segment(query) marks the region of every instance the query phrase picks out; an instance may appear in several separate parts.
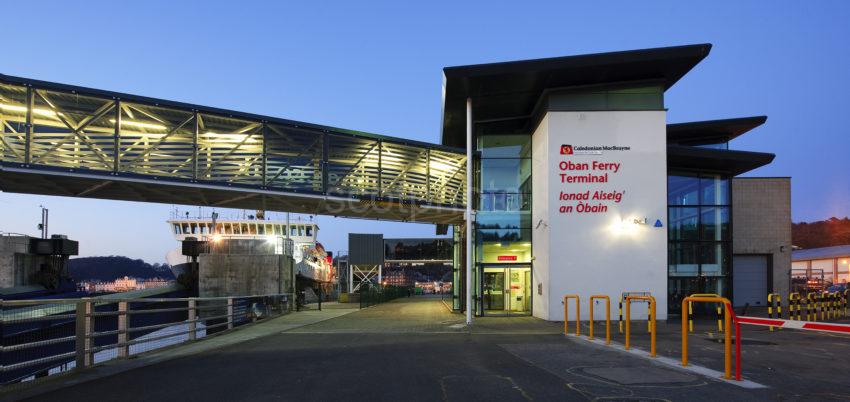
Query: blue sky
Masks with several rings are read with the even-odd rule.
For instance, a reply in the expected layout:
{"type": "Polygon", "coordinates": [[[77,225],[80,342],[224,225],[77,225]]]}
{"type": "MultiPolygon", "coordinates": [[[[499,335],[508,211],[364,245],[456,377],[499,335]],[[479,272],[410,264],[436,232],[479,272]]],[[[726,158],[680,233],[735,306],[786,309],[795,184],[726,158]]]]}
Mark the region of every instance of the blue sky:
{"type": "MultiPolygon", "coordinates": [[[[439,140],[442,67],[447,66],[708,42],[714,45],[711,55],[666,94],[669,123],[768,114],[768,124],[731,143],[733,148],[777,153],[776,162],[750,175],[793,177],[793,220],[798,221],[850,215],[850,133],[846,122],[850,104],[850,2],[777,2],[719,1],[694,5],[676,1],[658,2],[610,1],[601,6],[570,2],[323,2],[237,2],[197,1],[97,2],[34,1],[3,4],[4,53],[0,60],[0,73],[201,104],[432,142],[439,140]]],[[[0,193],[0,231],[36,234],[40,203],[51,209],[51,232],[64,233],[81,241],[82,255],[120,254],[159,263],[174,244],[164,224],[173,206],[0,193]]],[[[432,225],[393,224],[319,217],[320,238],[330,250],[346,249],[348,232],[382,232],[389,236],[433,236],[432,225]]]]}

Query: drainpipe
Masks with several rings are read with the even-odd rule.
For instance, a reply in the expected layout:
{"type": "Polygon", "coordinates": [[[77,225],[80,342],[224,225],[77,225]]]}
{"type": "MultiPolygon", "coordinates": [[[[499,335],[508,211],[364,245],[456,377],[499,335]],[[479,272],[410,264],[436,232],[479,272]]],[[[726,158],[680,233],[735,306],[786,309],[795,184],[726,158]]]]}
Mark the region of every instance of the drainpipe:
{"type": "Polygon", "coordinates": [[[466,211],[465,215],[466,221],[466,302],[466,324],[471,325],[473,316],[472,311],[473,303],[472,292],[472,268],[473,264],[472,241],[472,212],[473,192],[472,133],[472,103],[471,98],[467,98],[466,103],[466,151],[467,155],[466,166],[467,170],[466,175],[467,194],[466,211]]]}

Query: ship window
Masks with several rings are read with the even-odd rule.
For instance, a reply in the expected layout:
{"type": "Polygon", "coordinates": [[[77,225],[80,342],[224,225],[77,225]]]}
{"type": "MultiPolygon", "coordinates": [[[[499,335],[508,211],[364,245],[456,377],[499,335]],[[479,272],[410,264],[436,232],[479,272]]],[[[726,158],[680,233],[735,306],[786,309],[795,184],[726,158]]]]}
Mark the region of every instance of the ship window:
{"type": "Polygon", "coordinates": [[[257,227],[257,234],[262,235],[263,235],[266,233],[265,226],[264,224],[258,224],[257,227]]]}
{"type": "Polygon", "coordinates": [[[206,223],[202,224],[201,223],[199,228],[200,230],[200,234],[207,234],[208,232],[208,227],[206,223]]]}
{"type": "Polygon", "coordinates": [[[224,223],[224,233],[229,235],[232,234],[233,234],[232,229],[232,227],[230,223],[226,223],[225,225],[224,223]]]}
{"type": "Polygon", "coordinates": [[[189,227],[188,223],[183,223],[182,226],[182,230],[183,234],[190,234],[189,227]]]}
{"type": "Polygon", "coordinates": [[[223,225],[220,223],[216,223],[215,226],[214,233],[218,233],[219,234],[223,233],[223,225]]]}
{"type": "Polygon", "coordinates": [[[249,226],[250,225],[246,223],[242,223],[241,226],[241,234],[250,234],[249,226]]]}
{"type": "Polygon", "coordinates": [[[281,225],[277,224],[278,225],[274,225],[274,234],[279,235],[281,235],[281,225]]]}
{"type": "Polygon", "coordinates": [[[303,226],[299,225],[298,228],[298,236],[303,236],[304,228],[303,226]]]}
{"type": "Polygon", "coordinates": [[[290,236],[296,236],[297,234],[297,230],[296,226],[290,225],[290,236]]]}
{"type": "Polygon", "coordinates": [[[181,234],[180,224],[173,224],[174,232],[176,234],[181,234]]]}
{"type": "Polygon", "coordinates": [[[313,234],[313,227],[312,225],[308,225],[307,227],[306,225],[305,232],[306,236],[312,236],[313,234]]]}

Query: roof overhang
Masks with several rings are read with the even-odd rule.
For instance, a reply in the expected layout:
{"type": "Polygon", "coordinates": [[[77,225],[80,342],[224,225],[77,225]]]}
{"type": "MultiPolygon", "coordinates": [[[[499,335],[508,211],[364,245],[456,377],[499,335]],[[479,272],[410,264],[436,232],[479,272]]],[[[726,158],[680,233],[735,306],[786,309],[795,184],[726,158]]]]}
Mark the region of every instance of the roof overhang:
{"type": "Polygon", "coordinates": [[[734,175],[739,175],[771,163],[776,156],[770,153],[702,148],[690,146],[667,145],[667,165],[670,170],[681,169],[719,172],[734,175]]]}
{"type": "Polygon", "coordinates": [[[667,125],[667,144],[696,145],[728,142],[737,137],[755,128],[760,126],[766,122],[768,116],[755,116],[749,117],[704,121],[680,123],[667,125]]]}
{"type": "Polygon", "coordinates": [[[471,97],[473,106],[472,113],[476,122],[486,121],[496,123],[514,120],[526,125],[531,121],[534,109],[543,93],[551,90],[632,82],[657,82],[667,90],[703,59],[707,56],[711,48],[710,44],[693,45],[527,60],[444,68],[442,144],[455,147],[465,147],[466,99],[471,97]]]}

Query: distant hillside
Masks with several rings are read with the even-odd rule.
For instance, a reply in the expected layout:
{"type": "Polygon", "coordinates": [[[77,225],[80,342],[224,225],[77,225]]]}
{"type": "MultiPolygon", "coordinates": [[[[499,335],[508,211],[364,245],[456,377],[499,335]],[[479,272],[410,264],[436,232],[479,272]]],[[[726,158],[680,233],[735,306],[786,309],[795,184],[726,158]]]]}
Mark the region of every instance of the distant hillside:
{"type": "Polygon", "coordinates": [[[136,260],[121,256],[102,256],[100,257],[90,257],[76,258],[69,260],[69,267],[71,276],[75,281],[86,280],[94,280],[111,281],[125,276],[139,278],[157,278],[174,279],[173,274],[167,264],[149,264],[140,259],[136,260]]]}
{"type": "Polygon", "coordinates": [[[850,244],[850,218],[846,217],[840,219],[833,217],[824,221],[794,223],[792,226],[792,243],[796,246],[806,249],[850,244]]]}

